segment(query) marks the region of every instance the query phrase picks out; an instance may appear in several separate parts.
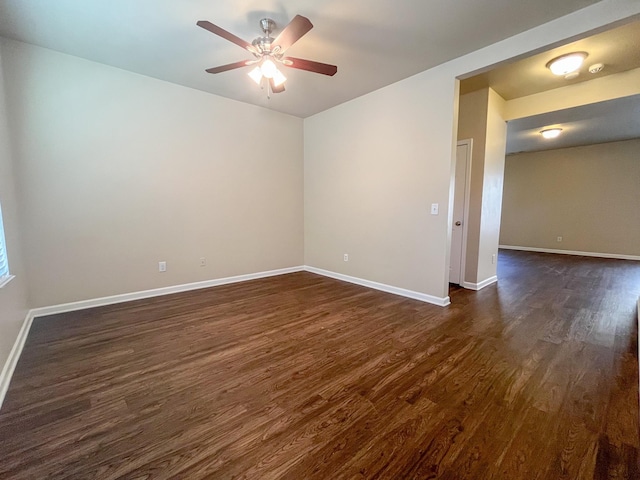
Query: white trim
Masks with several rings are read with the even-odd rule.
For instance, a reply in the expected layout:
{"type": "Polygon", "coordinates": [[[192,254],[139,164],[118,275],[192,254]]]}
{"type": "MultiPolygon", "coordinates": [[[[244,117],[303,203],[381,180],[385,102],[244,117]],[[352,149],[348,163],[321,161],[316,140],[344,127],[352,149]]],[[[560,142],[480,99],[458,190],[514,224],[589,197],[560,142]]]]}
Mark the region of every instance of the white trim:
{"type": "Polygon", "coordinates": [[[477,291],[497,282],[498,280],[497,276],[492,276],[478,283],[464,282],[462,286],[463,286],[463,288],[469,289],[477,291]]]}
{"type": "Polygon", "coordinates": [[[8,390],[12,376],[14,372],[23,349],[34,317],[31,310],[27,314],[13,346],[0,374],[0,408],[1,408],[6,394],[8,390]]]}
{"type": "Polygon", "coordinates": [[[467,168],[465,182],[465,190],[463,212],[463,217],[462,248],[460,262],[460,271],[459,273],[460,285],[465,284],[467,250],[469,217],[471,190],[471,175],[473,155],[473,138],[459,140],[455,146],[468,145],[467,156],[467,168]]]}
{"type": "Polygon", "coordinates": [[[437,297],[422,293],[393,286],[346,275],[309,266],[305,266],[303,270],[313,273],[343,281],[394,294],[413,299],[440,306],[446,306],[450,304],[450,297],[437,297]]]}
{"type": "Polygon", "coordinates": [[[15,276],[13,275],[7,275],[3,277],[0,277],[0,288],[1,288],[8,284],[15,276]]]}
{"type": "Polygon", "coordinates": [[[37,317],[73,311],[142,299],[194,290],[241,282],[302,271],[305,269],[301,266],[287,268],[241,275],[172,286],[111,296],[85,300],[74,302],[32,309],[33,316],[37,317]]]}
{"type": "Polygon", "coordinates": [[[32,309],[28,312],[7,360],[0,374],[0,409],[8,389],[11,379],[24,346],[34,318],[49,315],[108,305],[182,292],[241,282],[302,271],[305,269],[301,266],[287,268],[204,281],[130,293],[92,299],[32,309]]]}
{"type": "Polygon", "coordinates": [[[34,318],[44,316],[142,299],[217,286],[241,282],[302,271],[306,271],[348,282],[441,306],[450,305],[449,297],[440,298],[425,294],[383,284],[307,266],[296,266],[287,268],[191,283],[99,298],[91,299],[32,309],[28,312],[7,360],[0,374],[0,408],[8,390],[11,379],[23,349],[34,318]]]}
{"type": "Polygon", "coordinates": [[[302,271],[306,271],[391,293],[441,306],[449,305],[450,301],[449,297],[438,297],[384,284],[308,266],[297,266],[287,268],[204,281],[124,294],[85,300],[32,309],[30,312],[34,317],[38,317],[119,303],[194,290],[263,278],[302,271]]]}
{"type": "Polygon", "coordinates": [[[595,257],[640,261],[640,256],[634,255],[615,254],[609,253],[588,252],[580,251],[576,251],[531,247],[504,245],[499,245],[499,249],[513,250],[537,252],[580,256],[595,257]]]}

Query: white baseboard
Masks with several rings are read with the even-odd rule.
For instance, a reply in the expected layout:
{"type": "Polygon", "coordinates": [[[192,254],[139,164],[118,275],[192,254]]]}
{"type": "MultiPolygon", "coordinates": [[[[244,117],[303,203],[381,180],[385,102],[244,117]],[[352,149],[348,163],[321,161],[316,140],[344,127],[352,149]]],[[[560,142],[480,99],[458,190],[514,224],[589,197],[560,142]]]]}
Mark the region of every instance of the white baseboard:
{"type": "Polygon", "coordinates": [[[570,255],[618,259],[640,261],[640,256],[633,255],[615,254],[607,253],[589,252],[553,249],[505,245],[499,245],[499,249],[513,250],[537,252],[544,253],[548,253],[570,255]]]}
{"type": "Polygon", "coordinates": [[[476,290],[476,291],[486,287],[497,282],[498,280],[497,276],[493,276],[480,282],[479,283],[463,282],[462,287],[467,289],[476,290]]]}
{"type": "Polygon", "coordinates": [[[309,266],[305,266],[303,270],[313,273],[343,281],[394,294],[413,299],[440,306],[446,306],[450,304],[450,297],[437,297],[422,293],[393,286],[372,281],[346,275],[309,266]]]}
{"type": "Polygon", "coordinates": [[[98,298],[32,309],[28,312],[7,360],[0,374],[0,408],[1,408],[13,374],[23,349],[34,318],[49,315],[120,303],[129,301],[194,290],[280,275],[305,270],[302,266],[293,267],[255,273],[204,281],[124,294],[98,298]]]}
{"type": "Polygon", "coordinates": [[[0,408],[1,408],[5,397],[8,390],[11,379],[14,372],[23,349],[34,317],[30,310],[26,316],[24,321],[12,348],[0,374],[0,408]]]}
{"type": "Polygon", "coordinates": [[[37,317],[61,313],[108,305],[165,295],[235,283],[302,271],[305,269],[301,266],[287,268],[241,275],[172,286],[111,296],[85,300],[39,308],[32,309],[33,316],[37,317]]]}
{"type": "Polygon", "coordinates": [[[0,374],[0,409],[8,390],[11,379],[23,349],[34,318],[44,316],[86,309],[176,293],[253,280],[302,271],[307,271],[340,280],[430,303],[440,306],[445,306],[450,304],[449,296],[441,298],[413,291],[311,267],[305,266],[297,266],[286,268],[197,282],[123,294],[91,299],[32,309],[28,312],[8,358],[0,374]]]}

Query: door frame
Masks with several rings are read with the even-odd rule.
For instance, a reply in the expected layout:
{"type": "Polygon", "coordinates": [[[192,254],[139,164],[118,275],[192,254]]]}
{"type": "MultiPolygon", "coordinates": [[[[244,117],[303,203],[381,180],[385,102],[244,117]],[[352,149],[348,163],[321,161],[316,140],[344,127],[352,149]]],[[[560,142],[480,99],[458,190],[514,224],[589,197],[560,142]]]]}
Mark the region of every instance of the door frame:
{"type": "MultiPolygon", "coordinates": [[[[470,138],[457,141],[456,146],[456,151],[458,146],[467,145],[467,156],[466,160],[467,164],[465,184],[465,190],[463,210],[462,248],[460,262],[460,269],[459,276],[460,280],[459,285],[467,289],[467,284],[465,275],[466,269],[467,244],[468,234],[468,225],[470,202],[472,165],[473,139],[470,138]]],[[[452,179],[452,184],[455,185],[455,177],[456,167],[454,164],[452,179]]],[[[457,164],[457,153],[454,157],[457,164]]],[[[455,201],[455,190],[454,192],[454,203],[455,201]]]]}

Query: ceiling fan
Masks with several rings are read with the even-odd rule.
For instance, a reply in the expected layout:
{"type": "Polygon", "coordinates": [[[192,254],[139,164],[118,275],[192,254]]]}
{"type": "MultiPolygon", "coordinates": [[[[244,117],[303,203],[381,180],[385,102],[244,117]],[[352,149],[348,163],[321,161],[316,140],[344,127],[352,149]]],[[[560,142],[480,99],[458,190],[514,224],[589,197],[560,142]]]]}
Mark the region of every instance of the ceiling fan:
{"type": "Polygon", "coordinates": [[[275,39],[270,36],[276,25],[274,21],[268,18],[260,19],[260,25],[264,35],[256,38],[250,43],[240,38],[216,25],[204,20],[198,21],[197,25],[245,49],[252,54],[255,58],[207,69],[206,72],[215,74],[247,66],[256,65],[249,75],[256,83],[262,86],[264,78],[266,80],[268,96],[269,92],[278,93],[285,91],[284,83],[287,78],[278,70],[276,63],[289,67],[332,76],[337,72],[337,66],[327,64],[304,59],[284,56],[285,51],[314,27],[307,18],[297,14],[293,19],[280,33],[275,39]]]}

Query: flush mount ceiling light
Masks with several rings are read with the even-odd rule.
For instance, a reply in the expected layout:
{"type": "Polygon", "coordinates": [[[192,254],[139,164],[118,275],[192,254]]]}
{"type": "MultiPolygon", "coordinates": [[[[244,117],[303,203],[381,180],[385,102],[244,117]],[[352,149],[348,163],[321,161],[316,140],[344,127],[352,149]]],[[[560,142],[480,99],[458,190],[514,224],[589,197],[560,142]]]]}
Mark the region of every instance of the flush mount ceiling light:
{"type": "Polygon", "coordinates": [[[577,71],[581,66],[588,54],[585,52],[575,52],[555,58],[550,61],[546,65],[554,75],[565,76],[577,71]]]}
{"type": "Polygon", "coordinates": [[[546,139],[550,139],[558,137],[562,131],[562,129],[560,128],[552,128],[548,129],[545,129],[539,132],[546,139]]]}

